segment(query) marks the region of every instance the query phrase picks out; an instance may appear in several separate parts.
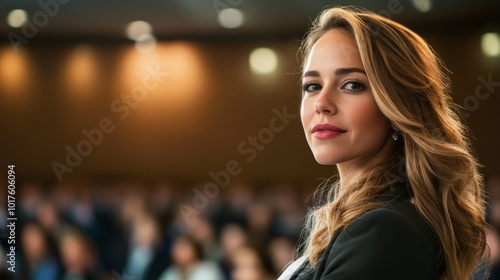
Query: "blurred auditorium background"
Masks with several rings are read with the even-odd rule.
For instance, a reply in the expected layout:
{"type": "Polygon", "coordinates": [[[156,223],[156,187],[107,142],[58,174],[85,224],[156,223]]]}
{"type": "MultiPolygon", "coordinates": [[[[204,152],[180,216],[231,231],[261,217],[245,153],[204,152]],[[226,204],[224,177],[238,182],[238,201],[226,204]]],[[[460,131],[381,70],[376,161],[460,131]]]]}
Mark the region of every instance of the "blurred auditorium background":
{"type": "Polygon", "coordinates": [[[297,51],[301,39],[319,12],[327,5],[358,5],[402,23],[423,36],[435,49],[449,69],[453,85],[453,100],[462,107],[461,114],[469,126],[474,147],[491,194],[488,220],[491,225],[492,260],[499,261],[497,232],[500,227],[500,133],[498,109],[500,105],[500,2],[495,0],[403,0],[359,1],[169,0],[134,1],[62,0],[1,0],[0,6],[0,162],[3,172],[0,182],[1,279],[65,280],[88,279],[140,280],[203,279],[251,280],[274,279],[291,259],[299,243],[307,208],[315,204],[309,197],[324,179],[335,174],[335,167],[317,165],[309,150],[300,123],[300,72],[297,51]],[[11,232],[8,227],[8,165],[15,165],[15,274],[8,271],[11,232]],[[183,278],[179,271],[192,271],[191,278],[183,278]]]}

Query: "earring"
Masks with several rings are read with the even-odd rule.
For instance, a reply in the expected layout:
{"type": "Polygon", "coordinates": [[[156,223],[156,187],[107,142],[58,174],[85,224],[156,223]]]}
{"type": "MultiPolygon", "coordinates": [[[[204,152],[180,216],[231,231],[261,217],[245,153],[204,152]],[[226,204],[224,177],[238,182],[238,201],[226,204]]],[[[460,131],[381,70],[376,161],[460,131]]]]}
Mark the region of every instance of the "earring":
{"type": "Polygon", "coordinates": [[[397,133],[397,132],[396,130],[392,136],[393,140],[396,141],[400,138],[399,137],[397,133]]]}

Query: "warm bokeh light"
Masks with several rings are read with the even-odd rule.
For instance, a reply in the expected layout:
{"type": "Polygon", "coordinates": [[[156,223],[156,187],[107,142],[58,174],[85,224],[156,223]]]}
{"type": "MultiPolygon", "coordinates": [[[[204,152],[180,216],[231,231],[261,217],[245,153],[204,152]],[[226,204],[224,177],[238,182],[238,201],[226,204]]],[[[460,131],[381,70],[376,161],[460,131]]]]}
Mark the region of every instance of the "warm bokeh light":
{"type": "Polygon", "coordinates": [[[98,69],[94,52],[91,46],[87,45],[79,45],[73,50],[68,58],[64,72],[66,85],[68,89],[79,94],[88,94],[96,84],[96,77],[98,69]]]}
{"type": "Polygon", "coordinates": [[[254,73],[259,74],[268,74],[272,73],[276,70],[278,62],[277,56],[275,52],[271,49],[267,48],[257,48],[252,51],[249,58],[250,68],[254,73]]]}
{"type": "Polygon", "coordinates": [[[481,46],[483,54],[490,57],[496,57],[500,56],[500,36],[499,34],[494,32],[489,32],[491,33],[487,33],[483,34],[481,42],[481,46]]]}
{"type": "Polygon", "coordinates": [[[147,90],[146,96],[140,103],[149,103],[149,109],[152,106],[159,106],[158,109],[163,112],[175,110],[183,108],[182,104],[192,104],[193,101],[200,97],[207,86],[208,80],[208,71],[202,61],[200,52],[193,43],[181,42],[162,42],[157,44],[153,51],[146,53],[139,53],[132,48],[125,51],[121,60],[121,64],[117,66],[118,68],[116,80],[116,87],[121,95],[126,95],[131,93],[134,88],[142,85],[145,77],[150,76],[152,71],[160,71],[165,77],[157,77],[159,80],[151,80],[153,87],[147,90]]]}
{"type": "Polygon", "coordinates": [[[156,44],[156,40],[155,37],[150,34],[143,34],[137,38],[135,45],[136,50],[140,53],[147,53],[152,52],[155,48],[156,44]]]}
{"type": "Polygon", "coordinates": [[[218,21],[221,26],[231,29],[240,27],[243,24],[244,18],[243,14],[240,10],[232,8],[225,8],[227,9],[222,9],[218,14],[218,21]]]}
{"type": "Polygon", "coordinates": [[[24,52],[16,52],[9,46],[0,49],[0,89],[2,89],[0,92],[18,92],[31,81],[28,76],[28,63],[24,52]]]}
{"type": "Polygon", "coordinates": [[[411,0],[412,5],[413,3],[414,8],[421,12],[429,12],[432,8],[432,0],[411,0]]]}
{"type": "Polygon", "coordinates": [[[14,9],[16,10],[12,10],[7,16],[7,22],[9,26],[16,28],[23,26],[27,22],[28,18],[28,15],[26,11],[21,9],[14,9]]]}
{"type": "Polygon", "coordinates": [[[142,36],[147,34],[151,34],[152,33],[152,29],[151,25],[147,22],[143,21],[136,21],[129,23],[126,28],[126,34],[129,39],[136,41],[142,36]]]}

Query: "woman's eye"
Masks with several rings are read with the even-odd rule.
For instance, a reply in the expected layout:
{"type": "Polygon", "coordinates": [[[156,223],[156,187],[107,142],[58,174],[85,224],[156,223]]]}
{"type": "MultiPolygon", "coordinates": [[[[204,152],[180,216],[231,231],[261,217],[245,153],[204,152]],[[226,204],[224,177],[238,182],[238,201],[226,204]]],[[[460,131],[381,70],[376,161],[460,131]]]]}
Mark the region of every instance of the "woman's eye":
{"type": "Polygon", "coordinates": [[[315,83],[311,83],[303,85],[303,92],[313,92],[321,89],[321,86],[319,84],[315,83]]]}
{"type": "Polygon", "coordinates": [[[349,81],[351,82],[346,82],[342,87],[342,89],[345,89],[352,92],[359,92],[365,89],[366,88],[362,83],[353,81],[349,81]]]}

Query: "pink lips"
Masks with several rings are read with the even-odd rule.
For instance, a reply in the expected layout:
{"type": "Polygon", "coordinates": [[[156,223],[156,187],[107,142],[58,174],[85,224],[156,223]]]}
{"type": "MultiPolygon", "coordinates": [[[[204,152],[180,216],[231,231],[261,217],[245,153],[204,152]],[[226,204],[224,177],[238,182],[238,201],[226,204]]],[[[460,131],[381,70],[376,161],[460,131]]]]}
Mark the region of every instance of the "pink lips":
{"type": "Polygon", "coordinates": [[[323,124],[318,124],[313,126],[312,129],[313,137],[317,138],[318,139],[328,139],[336,137],[345,132],[347,131],[326,123],[323,124]]]}

